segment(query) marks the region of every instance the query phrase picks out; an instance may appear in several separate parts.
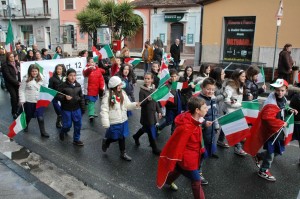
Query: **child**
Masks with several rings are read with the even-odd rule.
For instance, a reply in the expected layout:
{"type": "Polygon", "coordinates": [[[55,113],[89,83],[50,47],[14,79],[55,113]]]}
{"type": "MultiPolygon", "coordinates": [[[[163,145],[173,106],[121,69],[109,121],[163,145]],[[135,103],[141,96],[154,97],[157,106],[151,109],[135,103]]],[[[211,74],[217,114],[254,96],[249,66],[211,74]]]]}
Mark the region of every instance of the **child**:
{"type": "Polygon", "coordinates": [[[84,96],[88,103],[88,110],[89,122],[93,122],[95,116],[95,103],[98,99],[99,92],[103,94],[104,88],[104,83],[105,85],[104,79],[102,74],[105,72],[104,70],[99,68],[96,66],[92,57],[88,57],[87,60],[87,64],[83,71],[83,74],[86,79],[87,77],[87,84],[85,84],[85,88],[88,89],[83,93],[87,94],[84,96]]]}
{"type": "MultiPolygon", "coordinates": [[[[219,67],[215,67],[212,71],[211,69],[210,77],[211,77],[216,81],[215,98],[217,106],[218,112],[218,116],[222,116],[222,115],[226,114],[226,106],[224,102],[224,101],[227,96],[226,92],[224,92],[225,90],[225,83],[226,85],[225,78],[225,70],[219,67]]],[[[219,135],[217,143],[218,146],[225,148],[229,148],[229,146],[225,141],[225,135],[221,128],[219,135]]],[[[218,129],[218,125],[214,128],[218,129]]]]}
{"type": "Polygon", "coordinates": [[[246,89],[245,94],[243,97],[243,101],[249,101],[249,99],[254,100],[258,98],[258,95],[266,91],[266,87],[265,83],[260,89],[256,83],[258,79],[258,75],[260,72],[259,68],[255,66],[251,66],[247,69],[246,74],[246,78],[245,85],[246,89]],[[252,95],[252,99],[251,97],[252,95]]]}
{"type": "MultiPolygon", "coordinates": [[[[229,79],[225,88],[225,92],[227,96],[225,99],[226,109],[227,107],[226,113],[230,113],[240,108],[241,108],[244,91],[244,86],[246,77],[245,75],[245,71],[240,69],[235,69],[232,75],[230,81],[229,79]]],[[[234,149],[234,153],[238,155],[243,156],[247,155],[247,153],[242,149],[242,145],[240,142],[236,144],[234,149]]]]}
{"type": "MultiPolygon", "coordinates": [[[[292,140],[298,140],[299,146],[300,148],[300,114],[295,115],[294,118],[294,128],[292,140]]],[[[293,95],[290,102],[290,107],[297,110],[298,112],[299,113],[300,109],[300,94],[298,93],[297,93],[293,95]]],[[[299,158],[299,166],[300,164],[300,156],[299,158]]]]}
{"type": "Polygon", "coordinates": [[[120,57],[116,57],[114,63],[111,68],[111,76],[112,76],[116,75],[119,71],[121,67],[121,61],[120,57]]]}
{"type": "Polygon", "coordinates": [[[83,115],[85,111],[85,107],[84,98],[82,92],[81,86],[76,80],[76,71],[71,68],[67,70],[67,78],[65,82],[60,86],[59,91],[64,94],[58,94],[57,96],[60,102],[61,102],[62,118],[62,126],[61,131],[59,136],[61,141],[64,141],[64,137],[70,129],[72,125],[72,121],[74,125],[73,144],[77,146],[82,146],[84,145],[82,141],[80,139],[80,132],[82,124],[81,119],[82,121],[82,115],[83,115]]]}
{"type": "Polygon", "coordinates": [[[176,128],[173,134],[164,147],[161,153],[158,164],[157,175],[157,185],[159,189],[165,184],[169,185],[171,189],[176,190],[178,189],[174,182],[181,174],[187,177],[191,180],[191,184],[193,193],[195,199],[205,199],[204,193],[201,186],[201,181],[200,176],[198,171],[201,154],[202,154],[204,150],[202,147],[202,133],[200,119],[206,115],[208,109],[206,104],[204,100],[196,97],[191,97],[188,102],[188,112],[185,112],[176,117],[175,121],[176,125],[176,128]]]}
{"type": "MultiPolygon", "coordinates": [[[[57,65],[56,66],[53,75],[49,80],[49,84],[48,87],[55,90],[59,90],[59,88],[64,81],[65,83],[66,77],[66,69],[64,65],[63,64],[59,64],[57,65]]],[[[62,122],[61,107],[58,101],[57,97],[55,97],[52,101],[53,106],[57,116],[56,125],[57,128],[61,128],[62,126],[62,122]]]]}
{"type": "Polygon", "coordinates": [[[36,106],[37,100],[39,96],[40,86],[43,85],[43,80],[41,74],[40,74],[38,66],[34,64],[31,64],[28,69],[28,71],[27,76],[24,76],[19,89],[19,101],[21,105],[24,105],[24,110],[26,114],[26,120],[27,126],[24,130],[24,132],[28,132],[28,126],[31,119],[37,117],[38,123],[40,129],[40,133],[42,137],[49,138],[49,134],[45,131],[44,119],[43,115],[43,111],[36,111],[36,106]]]}
{"type": "MultiPolygon", "coordinates": [[[[158,113],[158,116],[160,120],[162,116],[161,111],[158,102],[153,101],[150,96],[149,98],[142,103],[141,104],[141,114],[140,123],[143,125],[133,137],[135,141],[135,143],[138,147],[140,145],[139,138],[142,134],[143,135],[145,131],[148,135],[148,137],[153,154],[158,155],[160,154],[160,150],[157,147],[156,142],[157,134],[156,125],[157,121],[156,117],[156,113],[158,113]]],[[[144,84],[141,88],[139,94],[139,101],[143,100],[155,91],[155,86],[153,83],[153,77],[152,73],[147,72],[144,76],[144,84]]]]}
{"type": "Polygon", "coordinates": [[[286,105],[287,101],[284,95],[286,94],[288,86],[288,81],[281,79],[277,79],[275,83],[269,85],[275,88],[275,91],[270,94],[264,104],[264,106],[259,115],[254,125],[251,129],[251,136],[247,140],[245,144],[245,148],[250,151],[254,152],[254,150],[258,151],[260,147],[257,143],[267,140],[264,144],[265,152],[257,153],[254,157],[255,162],[259,170],[258,175],[263,178],[269,181],[276,181],[276,179],[270,172],[271,165],[274,159],[275,153],[281,155],[285,149],[284,144],[284,133],[280,132],[280,128],[288,126],[286,122],[284,122],[287,111],[291,113],[294,112],[296,116],[299,111],[292,109],[286,110],[286,105]],[[260,139],[252,139],[256,137],[260,137],[260,139]],[[279,137],[277,137],[278,133],[280,133],[279,137]],[[251,142],[253,146],[251,148],[251,142]],[[259,162],[262,161],[262,164],[259,162]],[[275,140],[276,137],[278,138],[275,140]],[[256,149],[253,148],[256,147],[256,149]]]}
{"type": "Polygon", "coordinates": [[[108,85],[109,90],[107,91],[102,100],[101,109],[100,116],[101,114],[101,121],[103,126],[106,130],[105,138],[103,138],[102,144],[102,148],[103,152],[106,152],[110,145],[110,143],[118,141],[119,143],[119,147],[121,154],[121,158],[127,161],[131,161],[132,157],[128,156],[125,150],[125,139],[129,134],[128,123],[127,110],[137,108],[139,105],[139,103],[131,102],[126,94],[122,89],[122,80],[118,76],[114,76],[110,78],[108,85]]]}
{"type": "Polygon", "coordinates": [[[182,110],[187,111],[187,102],[190,97],[192,97],[193,93],[193,88],[194,90],[195,86],[193,82],[193,70],[192,66],[187,66],[185,69],[184,74],[185,75],[178,80],[181,82],[188,82],[189,85],[188,88],[182,89],[181,92],[181,98],[182,110]]]}
{"type": "Polygon", "coordinates": [[[59,46],[57,46],[55,50],[55,55],[54,53],[53,59],[60,59],[64,58],[63,55],[62,48],[59,46]]]}
{"type": "Polygon", "coordinates": [[[160,78],[158,76],[160,68],[160,66],[159,62],[155,61],[152,63],[151,72],[152,73],[154,78],[154,82],[153,82],[155,86],[155,88],[158,88],[160,80],[160,78]]]}
{"type": "MultiPolygon", "coordinates": [[[[178,90],[172,90],[170,91],[174,98],[174,103],[169,101],[166,104],[166,112],[165,121],[161,124],[159,125],[158,129],[161,130],[167,126],[171,125],[171,134],[172,134],[175,128],[175,124],[174,121],[176,116],[180,114],[182,110],[180,96],[180,91],[178,90]]],[[[177,82],[178,80],[178,73],[176,69],[170,69],[169,73],[170,73],[171,79],[172,80],[168,82],[171,84],[173,83],[171,82],[177,82]]]]}
{"type": "Polygon", "coordinates": [[[107,85],[110,77],[110,69],[112,65],[110,59],[108,58],[104,58],[103,60],[101,54],[99,57],[98,63],[98,67],[104,70],[106,72],[103,75],[105,82],[106,86],[107,85]]]}
{"type": "Polygon", "coordinates": [[[201,84],[205,78],[209,77],[210,72],[211,68],[209,64],[201,64],[199,71],[199,75],[200,73],[199,77],[196,78],[195,83],[199,83],[201,84]]]}

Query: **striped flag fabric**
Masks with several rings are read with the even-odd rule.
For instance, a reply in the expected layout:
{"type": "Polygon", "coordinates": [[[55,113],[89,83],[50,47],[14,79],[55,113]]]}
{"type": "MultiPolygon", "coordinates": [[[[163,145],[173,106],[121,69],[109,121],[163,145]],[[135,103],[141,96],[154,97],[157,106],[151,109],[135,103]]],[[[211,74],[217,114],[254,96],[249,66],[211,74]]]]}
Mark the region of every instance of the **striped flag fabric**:
{"type": "Polygon", "coordinates": [[[286,145],[292,140],[292,136],[294,131],[294,114],[291,114],[291,115],[287,117],[286,121],[288,125],[284,129],[285,138],[284,145],[286,145]]]}
{"type": "Polygon", "coordinates": [[[134,66],[138,65],[142,60],[141,58],[125,58],[124,61],[124,63],[126,63],[130,64],[134,66]]]}
{"type": "Polygon", "coordinates": [[[234,111],[223,116],[218,119],[218,121],[225,135],[229,145],[232,146],[233,146],[248,136],[250,131],[242,110],[243,109],[239,109],[235,111],[234,111]]]}
{"type": "Polygon", "coordinates": [[[169,65],[170,60],[171,61],[175,61],[174,60],[171,56],[171,54],[165,53],[163,53],[162,61],[168,65],[169,65]]]}
{"type": "Polygon", "coordinates": [[[294,83],[300,83],[300,73],[298,72],[294,77],[294,83]]]}
{"type": "Polygon", "coordinates": [[[36,104],[36,111],[42,112],[51,102],[58,92],[55,90],[42,86],[41,85],[40,90],[38,100],[36,104]]]}
{"type": "Polygon", "coordinates": [[[258,78],[257,83],[265,83],[265,76],[263,67],[260,68],[260,73],[258,74],[258,78]]]}
{"type": "Polygon", "coordinates": [[[155,102],[160,102],[163,107],[166,105],[167,101],[170,101],[174,103],[174,97],[170,92],[170,88],[167,86],[165,85],[159,88],[154,92],[151,95],[152,100],[157,101],[155,102]]]}
{"type": "Polygon", "coordinates": [[[14,37],[12,26],[11,21],[10,19],[9,22],[8,26],[6,39],[5,44],[5,48],[7,52],[11,52],[13,51],[13,47],[14,37]]]}
{"type": "Polygon", "coordinates": [[[60,55],[57,53],[55,53],[52,59],[61,59],[60,55]]]}
{"type": "Polygon", "coordinates": [[[246,120],[248,124],[254,124],[258,116],[260,107],[260,103],[259,102],[247,101],[243,101],[242,104],[242,110],[246,119],[246,120]]]}
{"type": "Polygon", "coordinates": [[[99,55],[101,59],[101,54],[100,53],[96,48],[95,46],[92,46],[93,59],[95,63],[98,63],[99,57],[99,55]]]}
{"type": "Polygon", "coordinates": [[[196,97],[200,94],[202,89],[201,88],[201,84],[196,84],[193,92],[193,96],[196,97]]]}
{"type": "Polygon", "coordinates": [[[179,89],[180,90],[188,88],[188,81],[184,82],[172,82],[172,86],[171,89],[174,90],[178,90],[179,89]]]}
{"type": "Polygon", "coordinates": [[[35,61],[35,65],[39,68],[40,75],[41,73],[43,76],[44,69],[41,65],[36,62],[35,61]]]}
{"type": "Polygon", "coordinates": [[[159,87],[165,84],[170,78],[169,70],[167,65],[165,64],[167,63],[162,62],[161,71],[161,73],[159,75],[160,80],[159,83],[159,87]]]}
{"type": "Polygon", "coordinates": [[[26,122],[26,115],[24,111],[23,111],[11,125],[10,125],[8,134],[6,135],[10,138],[12,138],[24,129],[25,129],[27,125],[26,122]]]}
{"type": "Polygon", "coordinates": [[[115,56],[114,55],[109,45],[106,45],[102,47],[99,52],[101,54],[102,58],[103,59],[107,58],[111,58],[115,56]]]}

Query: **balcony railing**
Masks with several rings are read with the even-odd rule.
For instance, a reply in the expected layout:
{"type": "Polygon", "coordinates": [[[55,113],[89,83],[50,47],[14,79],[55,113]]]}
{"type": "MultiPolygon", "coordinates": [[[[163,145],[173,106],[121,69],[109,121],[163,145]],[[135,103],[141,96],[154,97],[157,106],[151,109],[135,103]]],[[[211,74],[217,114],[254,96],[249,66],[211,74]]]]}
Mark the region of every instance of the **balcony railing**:
{"type": "MultiPolygon", "coordinates": [[[[31,8],[27,9],[19,9],[21,10],[13,9],[11,11],[11,15],[12,19],[25,19],[23,18],[29,19],[33,18],[37,19],[39,18],[43,19],[47,18],[51,18],[51,9],[37,8],[31,8]]],[[[8,19],[9,18],[7,9],[0,9],[0,18],[4,19],[8,19]]]]}

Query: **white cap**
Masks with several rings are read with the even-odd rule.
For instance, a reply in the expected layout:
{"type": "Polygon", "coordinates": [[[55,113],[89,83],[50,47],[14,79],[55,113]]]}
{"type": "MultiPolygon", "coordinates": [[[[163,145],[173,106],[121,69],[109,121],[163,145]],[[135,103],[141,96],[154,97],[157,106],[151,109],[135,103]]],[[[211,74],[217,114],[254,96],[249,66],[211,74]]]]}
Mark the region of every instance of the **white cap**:
{"type": "Polygon", "coordinates": [[[108,84],[108,88],[114,88],[123,82],[122,81],[120,78],[121,77],[116,76],[114,76],[110,78],[108,84]]]}

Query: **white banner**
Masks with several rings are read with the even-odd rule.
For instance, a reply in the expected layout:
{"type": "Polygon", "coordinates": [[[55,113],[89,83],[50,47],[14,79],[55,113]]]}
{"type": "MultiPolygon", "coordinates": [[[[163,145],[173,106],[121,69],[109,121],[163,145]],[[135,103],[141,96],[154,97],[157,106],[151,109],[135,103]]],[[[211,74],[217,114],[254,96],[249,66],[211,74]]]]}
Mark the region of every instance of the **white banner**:
{"type": "Polygon", "coordinates": [[[34,61],[26,62],[22,62],[20,67],[21,69],[21,79],[25,76],[27,75],[28,69],[31,64],[36,64],[39,66],[40,70],[44,77],[44,83],[47,87],[49,80],[53,73],[56,65],[60,64],[64,64],[67,71],[70,67],[76,70],[76,78],[77,82],[81,84],[81,85],[83,89],[84,79],[82,72],[87,63],[85,57],[80,58],[78,57],[76,58],[56,59],[52,60],[34,61]]]}

